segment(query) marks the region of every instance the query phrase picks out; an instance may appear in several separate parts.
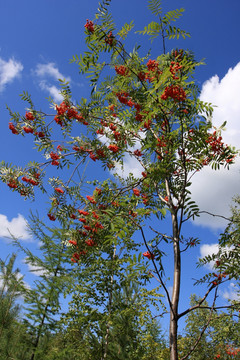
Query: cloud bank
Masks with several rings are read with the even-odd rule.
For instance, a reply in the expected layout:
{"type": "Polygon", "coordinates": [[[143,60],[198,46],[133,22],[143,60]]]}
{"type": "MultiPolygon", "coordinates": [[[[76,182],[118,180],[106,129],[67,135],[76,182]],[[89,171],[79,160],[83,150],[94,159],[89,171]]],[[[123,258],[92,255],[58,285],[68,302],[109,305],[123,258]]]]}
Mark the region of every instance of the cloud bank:
{"type": "Polygon", "coordinates": [[[45,77],[49,76],[53,78],[55,80],[64,79],[64,78],[68,81],[70,81],[70,77],[66,77],[60,72],[55,63],[48,63],[46,64],[37,64],[35,72],[37,76],[41,77],[45,77]]]}
{"type": "Polygon", "coordinates": [[[2,92],[5,88],[7,84],[13,82],[14,79],[20,76],[21,72],[23,69],[23,65],[19,62],[17,61],[13,58],[11,58],[7,61],[6,61],[1,58],[0,59],[0,92],[2,92]]]}
{"type": "MultiPolygon", "coordinates": [[[[230,68],[225,76],[221,79],[216,75],[211,78],[203,84],[200,99],[204,101],[209,102],[217,106],[214,111],[212,122],[214,126],[219,127],[225,121],[227,121],[226,130],[222,132],[223,141],[234,146],[238,149],[240,148],[240,103],[239,99],[240,89],[240,61],[234,68],[230,68]]],[[[240,159],[237,158],[235,164],[230,166],[230,170],[222,169],[219,171],[215,171],[210,168],[205,168],[194,177],[191,189],[193,198],[202,210],[208,211],[214,214],[222,215],[226,217],[230,217],[230,211],[229,207],[233,196],[240,194],[240,159]]],[[[222,229],[227,225],[227,221],[222,218],[214,217],[206,215],[202,215],[201,217],[195,220],[195,224],[206,226],[215,229],[222,229]]]]}
{"type": "Polygon", "coordinates": [[[11,220],[12,221],[8,220],[7,216],[0,214],[0,238],[10,238],[11,234],[16,238],[20,240],[28,241],[32,241],[32,238],[28,231],[27,222],[24,217],[20,214],[16,217],[11,220]]]}

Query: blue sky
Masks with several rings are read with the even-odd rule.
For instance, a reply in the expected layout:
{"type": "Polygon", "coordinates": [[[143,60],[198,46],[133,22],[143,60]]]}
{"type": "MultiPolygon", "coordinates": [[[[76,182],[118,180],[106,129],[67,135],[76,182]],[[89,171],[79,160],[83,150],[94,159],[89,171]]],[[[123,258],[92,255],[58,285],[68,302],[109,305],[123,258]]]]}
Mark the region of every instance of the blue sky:
{"type": "MultiPolygon", "coordinates": [[[[88,81],[79,75],[77,65],[68,63],[74,54],[80,54],[84,49],[84,25],[87,18],[92,20],[99,1],[58,0],[22,1],[0,1],[0,12],[1,16],[0,29],[0,145],[1,159],[21,165],[36,157],[36,152],[32,148],[32,143],[29,137],[22,138],[12,135],[8,128],[9,117],[6,108],[7,103],[13,110],[25,113],[25,105],[20,100],[19,94],[25,89],[30,93],[37,107],[47,109],[48,105],[46,98],[51,95],[56,102],[60,102],[58,78],[69,79],[73,94],[73,98],[78,99],[89,94],[88,81]]],[[[190,39],[168,42],[167,51],[177,46],[192,50],[198,60],[205,59],[206,64],[196,71],[196,80],[201,89],[201,98],[218,106],[215,111],[213,122],[217,127],[227,119],[227,130],[223,136],[226,143],[232,144],[239,148],[240,130],[240,103],[239,99],[240,87],[240,72],[239,25],[240,1],[234,0],[228,3],[224,0],[204,0],[200,1],[184,0],[163,0],[164,9],[169,10],[183,7],[186,11],[177,24],[192,34],[190,39]]],[[[197,175],[192,187],[193,195],[201,209],[228,216],[232,196],[239,194],[240,165],[238,160],[230,171],[213,172],[210,168],[197,175]]],[[[10,241],[6,239],[8,227],[16,236],[21,236],[26,245],[33,250],[38,246],[34,239],[30,239],[26,231],[24,218],[28,218],[29,210],[38,210],[41,216],[46,216],[47,203],[43,197],[37,196],[35,202],[25,201],[16,194],[11,192],[4,184],[0,183],[1,198],[0,209],[0,230],[1,258],[5,258],[12,250],[10,241]]],[[[209,253],[216,248],[217,236],[226,224],[221,219],[201,217],[199,221],[186,227],[186,233],[193,236],[199,236],[203,241],[201,247],[192,250],[192,256],[185,259],[183,273],[184,279],[194,277],[194,262],[199,256],[209,253]]],[[[111,10],[118,25],[134,20],[136,30],[141,30],[152,18],[146,8],[147,0],[112,0],[111,10]]],[[[151,48],[153,56],[158,56],[161,52],[161,44],[147,42],[143,37],[131,35],[128,43],[130,49],[137,42],[144,41],[143,50],[151,48]]],[[[222,291],[222,302],[228,296],[233,296],[233,287],[229,286],[222,291]]],[[[187,298],[193,290],[187,281],[183,288],[187,298]]],[[[23,273],[27,272],[27,266],[23,264],[20,257],[17,265],[21,267],[23,273]]],[[[31,282],[34,275],[26,274],[26,281],[31,282]]]]}

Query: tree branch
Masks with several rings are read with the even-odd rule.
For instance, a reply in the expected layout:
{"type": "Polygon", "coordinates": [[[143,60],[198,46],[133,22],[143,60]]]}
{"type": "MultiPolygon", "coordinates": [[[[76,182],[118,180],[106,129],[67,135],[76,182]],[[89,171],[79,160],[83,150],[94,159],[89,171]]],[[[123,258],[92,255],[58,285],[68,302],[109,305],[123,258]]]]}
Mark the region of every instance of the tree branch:
{"type": "Polygon", "coordinates": [[[190,308],[189,308],[178,315],[178,318],[180,318],[184,316],[190,312],[200,307],[201,305],[206,299],[209,294],[212,290],[214,287],[215,289],[215,285],[212,285],[205,294],[198,304],[193,306],[190,308]]]}
{"type": "Polygon", "coordinates": [[[204,326],[199,336],[195,342],[194,344],[186,355],[179,360],[184,360],[188,358],[191,353],[195,350],[201,339],[211,320],[214,309],[214,305],[217,297],[217,288],[216,288],[213,301],[209,318],[207,322],[204,326]]]}
{"type": "MultiPolygon", "coordinates": [[[[172,304],[169,293],[166,287],[166,286],[163,281],[161,275],[160,275],[155,262],[153,258],[152,260],[152,264],[153,262],[154,267],[159,279],[160,284],[161,284],[165,291],[169,305],[172,311],[173,311],[172,306],[172,304]]],[[[138,224],[136,224],[140,229],[144,242],[145,245],[148,251],[151,253],[151,251],[147,243],[142,227],[138,224]]]]}

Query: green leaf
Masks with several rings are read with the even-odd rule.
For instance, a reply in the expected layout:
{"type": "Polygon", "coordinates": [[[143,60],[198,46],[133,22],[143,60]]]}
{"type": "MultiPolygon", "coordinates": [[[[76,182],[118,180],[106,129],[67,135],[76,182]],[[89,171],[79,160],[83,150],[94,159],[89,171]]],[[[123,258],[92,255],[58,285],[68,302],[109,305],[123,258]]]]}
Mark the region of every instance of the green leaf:
{"type": "Polygon", "coordinates": [[[161,4],[161,0],[149,0],[148,3],[148,7],[152,13],[153,14],[156,16],[157,16],[161,15],[162,11],[161,4]]]}
{"type": "Polygon", "coordinates": [[[133,29],[134,25],[133,21],[129,22],[131,23],[125,23],[122,28],[118,33],[117,35],[124,40],[127,36],[129,32],[133,29]]]}
{"type": "Polygon", "coordinates": [[[148,25],[144,27],[144,30],[135,32],[138,33],[142,35],[144,35],[146,34],[150,36],[150,40],[152,41],[158,36],[161,31],[162,28],[160,24],[154,21],[148,24],[148,25]]]}

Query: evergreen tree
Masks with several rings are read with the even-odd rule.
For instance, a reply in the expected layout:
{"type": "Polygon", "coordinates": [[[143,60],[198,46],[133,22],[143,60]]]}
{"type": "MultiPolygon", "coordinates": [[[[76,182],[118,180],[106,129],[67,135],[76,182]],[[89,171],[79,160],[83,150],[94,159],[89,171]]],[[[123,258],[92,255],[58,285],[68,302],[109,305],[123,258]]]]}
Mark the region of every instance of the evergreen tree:
{"type": "Polygon", "coordinates": [[[24,340],[22,344],[21,342],[23,339],[25,330],[24,326],[20,322],[21,316],[20,311],[19,298],[23,296],[27,290],[21,274],[18,268],[14,269],[17,254],[13,253],[9,258],[4,261],[0,258],[0,280],[1,278],[0,287],[0,360],[6,360],[18,356],[18,359],[23,359],[21,356],[25,353],[24,340]]]}
{"type": "Polygon", "coordinates": [[[61,307],[60,300],[60,296],[64,291],[65,284],[69,281],[68,277],[68,273],[70,269],[66,267],[66,260],[68,258],[66,246],[67,242],[66,237],[66,231],[64,232],[60,229],[47,227],[36,215],[32,215],[30,219],[30,230],[34,238],[39,242],[40,246],[41,256],[34,255],[29,249],[24,248],[19,241],[15,240],[15,244],[26,254],[25,261],[38,276],[38,279],[34,281],[34,286],[26,291],[24,298],[26,312],[25,315],[25,323],[27,327],[28,334],[31,338],[31,342],[29,345],[29,351],[31,351],[30,360],[38,359],[42,359],[47,345],[48,336],[50,332],[56,329],[58,317],[61,307]]]}

